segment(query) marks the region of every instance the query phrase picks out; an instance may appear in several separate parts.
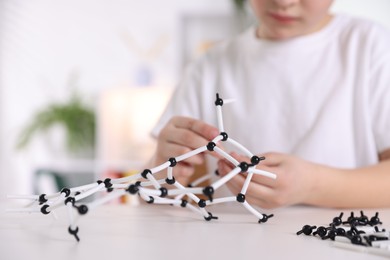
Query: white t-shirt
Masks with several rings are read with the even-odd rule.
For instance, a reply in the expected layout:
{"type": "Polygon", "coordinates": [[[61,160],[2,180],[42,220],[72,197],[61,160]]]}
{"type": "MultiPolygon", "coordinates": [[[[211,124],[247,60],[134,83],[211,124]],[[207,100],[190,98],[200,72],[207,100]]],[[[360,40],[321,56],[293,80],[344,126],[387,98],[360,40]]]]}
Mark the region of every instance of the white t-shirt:
{"type": "Polygon", "coordinates": [[[217,126],[217,119],[214,102],[218,92],[222,99],[234,98],[236,102],[223,105],[224,128],[228,135],[246,147],[255,154],[274,151],[296,155],[307,160],[336,167],[353,168],[378,163],[378,153],[390,148],[390,33],[380,26],[367,21],[337,14],[324,29],[313,34],[282,41],[272,41],[255,38],[255,26],[235,38],[218,45],[187,69],[166,110],[153,132],[155,136],[173,115],[191,116],[217,126]]]}

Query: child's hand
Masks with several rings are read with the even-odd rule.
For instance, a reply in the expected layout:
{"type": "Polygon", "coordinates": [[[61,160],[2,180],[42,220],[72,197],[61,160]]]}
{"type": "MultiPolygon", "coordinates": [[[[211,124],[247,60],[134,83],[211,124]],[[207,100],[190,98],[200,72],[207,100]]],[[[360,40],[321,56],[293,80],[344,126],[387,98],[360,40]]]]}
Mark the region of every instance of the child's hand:
{"type": "MultiPolygon", "coordinates": [[[[161,131],[157,140],[157,147],[153,164],[158,165],[165,162],[170,158],[179,156],[205,145],[219,134],[219,130],[215,127],[207,124],[202,121],[186,117],[175,116],[171,119],[161,131]]],[[[204,154],[198,154],[180,162],[174,167],[174,177],[183,184],[185,184],[187,179],[194,173],[194,165],[200,165],[204,163],[204,154]]]]}
{"type": "MultiPolygon", "coordinates": [[[[277,179],[272,179],[260,175],[254,174],[246,194],[246,199],[250,203],[258,206],[262,208],[272,208],[306,202],[312,193],[318,171],[322,166],[305,161],[297,157],[285,154],[275,153],[262,154],[266,159],[259,164],[256,168],[270,172],[277,175],[277,179]]],[[[226,184],[234,194],[240,193],[246,177],[247,173],[238,175],[226,184]]],[[[218,162],[218,170],[221,176],[225,175],[233,169],[233,165],[224,159],[218,162]]],[[[232,153],[232,156],[240,162],[243,161],[250,162],[249,158],[232,153]]]]}

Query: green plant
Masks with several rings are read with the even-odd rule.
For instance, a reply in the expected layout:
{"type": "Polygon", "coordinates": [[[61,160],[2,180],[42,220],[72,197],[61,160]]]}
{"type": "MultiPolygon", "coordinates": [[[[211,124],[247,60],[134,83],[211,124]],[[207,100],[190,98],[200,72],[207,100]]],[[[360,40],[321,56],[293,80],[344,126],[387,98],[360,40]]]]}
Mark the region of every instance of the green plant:
{"type": "Polygon", "coordinates": [[[244,11],[246,0],[233,0],[234,6],[235,6],[237,10],[242,11],[244,11]]]}
{"type": "Polygon", "coordinates": [[[83,102],[81,98],[77,92],[74,91],[67,103],[61,104],[49,104],[49,106],[37,112],[33,117],[33,118],[22,131],[18,139],[17,146],[18,149],[25,148],[36,134],[44,132],[55,125],[60,125],[65,128],[66,136],[66,147],[69,152],[75,153],[91,149],[92,151],[95,146],[95,136],[96,122],[94,110],[83,102]]]}

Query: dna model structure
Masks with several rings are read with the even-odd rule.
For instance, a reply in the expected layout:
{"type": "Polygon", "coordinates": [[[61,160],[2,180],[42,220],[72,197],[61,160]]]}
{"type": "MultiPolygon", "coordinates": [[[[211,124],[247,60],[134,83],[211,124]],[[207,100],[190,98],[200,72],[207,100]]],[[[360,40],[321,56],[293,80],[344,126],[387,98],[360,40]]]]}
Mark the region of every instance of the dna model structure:
{"type": "Polygon", "coordinates": [[[222,111],[222,105],[233,101],[231,100],[222,100],[217,92],[215,103],[217,113],[218,127],[220,134],[203,146],[184,154],[170,158],[164,163],[153,168],[147,169],[133,175],[121,178],[113,179],[108,178],[89,184],[71,188],[64,188],[59,192],[52,194],[28,195],[9,195],[8,199],[23,199],[32,200],[29,205],[22,208],[8,209],[7,212],[21,212],[49,214],[61,207],[66,207],[69,218],[68,231],[77,241],[81,240],[78,235],[79,229],[77,225],[76,216],[84,215],[99,206],[128,194],[137,195],[148,203],[173,205],[189,209],[208,221],[218,218],[206,210],[207,206],[221,203],[238,202],[259,219],[257,223],[263,223],[273,216],[260,213],[246,201],[245,196],[253,175],[257,174],[276,179],[276,175],[272,173],[255,168],[265,158],[254,155],[245,147],[230,137],[224,130],[222,111]],[[175,180],[174,173],[175,166],[181,161],[206,151],[217,153],[236,166],[229,173],[204,187],[197,186],[212,176],[207,174],[187,186],[182,185],[179,181],[175,180]],[[231,196],[216,198],[214,196],[215,191],[224,185],[235,176],[245,173],[246,177],[240,193],[235,196],[231,196]],[[217,144],[221,142],[229,143],[250,159],[250,163],[238,161],[217,144]],[[90,202],[83,203],[82,200],[95,194],[105,192],[105,194],[90,202]],[[162,171],[166,170],[166,174],[162,174],[165,178],[159,179],[154,176],[162,171]],[[185,195],[187,199],[183,199],[185,195]]]}

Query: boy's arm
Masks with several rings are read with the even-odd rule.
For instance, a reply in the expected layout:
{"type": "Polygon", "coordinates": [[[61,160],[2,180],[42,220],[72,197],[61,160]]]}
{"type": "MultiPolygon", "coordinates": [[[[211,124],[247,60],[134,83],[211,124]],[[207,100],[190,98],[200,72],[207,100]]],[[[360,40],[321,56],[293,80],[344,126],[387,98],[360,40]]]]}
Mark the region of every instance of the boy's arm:
{"type": "Polygon", "coordinates": [[[348,170],[342,169],[329,169],[319,175],[319,179],[317,183],[314,187],[315,192],[313,192],[313,196],[307,200],[308,203],[313,205],[333,207],[350,207],[357,208],[390,207],[390,149],[389,149],[379,155],[380,161],[378,164],[366,167],[348,170]]]}

